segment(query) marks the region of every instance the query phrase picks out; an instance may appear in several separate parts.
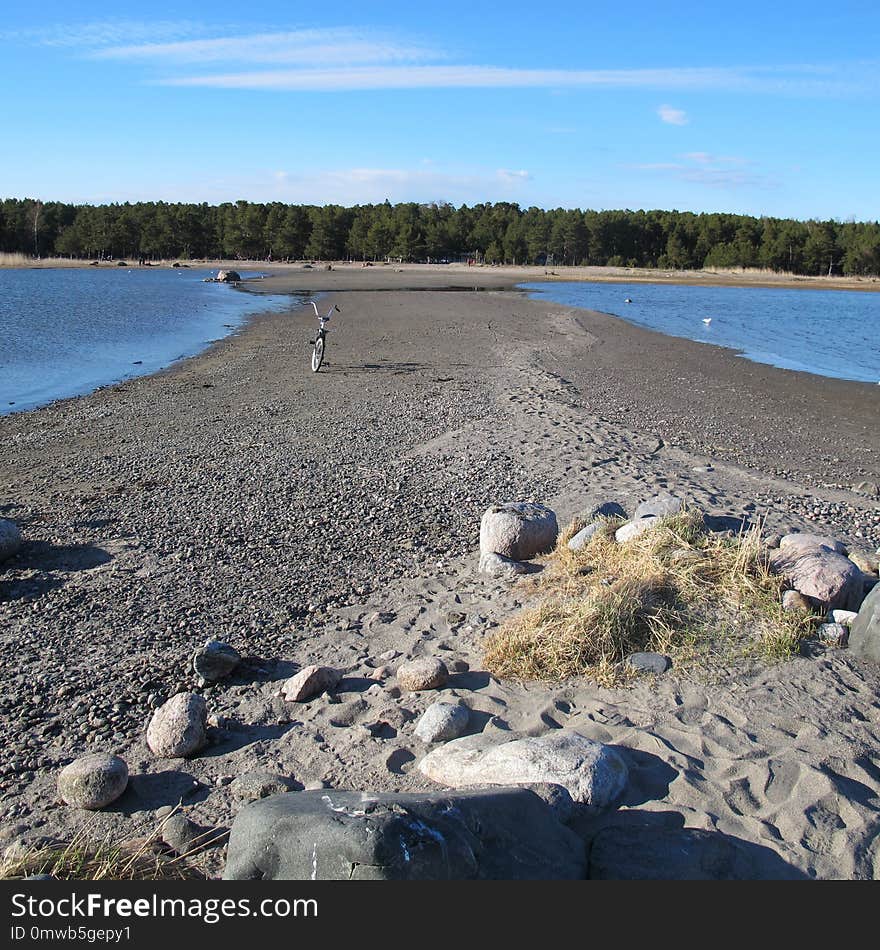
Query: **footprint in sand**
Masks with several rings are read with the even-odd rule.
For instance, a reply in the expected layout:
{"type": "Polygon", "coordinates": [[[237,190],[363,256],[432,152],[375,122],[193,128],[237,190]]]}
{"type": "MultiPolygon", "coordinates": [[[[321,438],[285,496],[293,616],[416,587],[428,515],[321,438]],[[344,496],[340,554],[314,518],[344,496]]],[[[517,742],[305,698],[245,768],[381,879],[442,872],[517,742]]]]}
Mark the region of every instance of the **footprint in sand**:
{"type": "Polygon", "coordinates": [[[768,774],[763,793],[769,803],[775,805],[780,804],[790,798],[797,784],[801,774],[800,766],[796,762],[776,759],[771,759],[768,763],[768,774]]]}
{"type": "Polygon", "coordinates": [[[806,810],[805,816],[809,822],[801,840],[802,844],[810,850],[819,853],[841,854],[846,846],[844,832],[847,826],[839,813],[839,803],[835,796],[827,796],[806,810]]]}
{"type": "Polygon", "coordinates": [[[761,804],[752,792],[749,778],[741,778],[731,783],[728,790],[723,796],[729,808],[736,814],[740,816],[748,816],[753,815],[761,810],[761,804]]]}

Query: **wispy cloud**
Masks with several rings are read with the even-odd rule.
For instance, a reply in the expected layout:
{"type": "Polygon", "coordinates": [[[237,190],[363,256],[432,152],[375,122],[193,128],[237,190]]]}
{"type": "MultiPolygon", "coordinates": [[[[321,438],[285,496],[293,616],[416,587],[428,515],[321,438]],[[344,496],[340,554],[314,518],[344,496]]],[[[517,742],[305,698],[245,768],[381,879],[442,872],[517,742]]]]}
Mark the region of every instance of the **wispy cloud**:
{"type": "Polygon", "coordinates": [[[691,152],[680,156],[678,161],[630,164],[622,166],[633,170],[659,173],[669,175],[680,180],[709,187],[734,190],[747,187],[764,189],[780,187],[778,180],[755,169],[752,160],[737,156],[716,156],[707,152],[691,152]]]}
{"type": "Polygon", "coordinates": [[[509,183],[521,182],[530,180],[532,176],[527,170],[516,170],[500,169],[496,172],[500,180],[509,183]]]}
{"type": "MultiPolygon", "coordinates": [[[[880,63],[873,61],[860,63],[622,69],[537,69],[482,63],[456,65],[457,51],[437,48],[407,37],[358,26],[307,29],[271,28],[249,33],[236,24],[178,20],[137,21],[111,17],[73,26],[57,25],[37,29],[0,31],[0,40],[71,49],[92,59],[151,68],[148,81],[168,86],[303,92],[435,88],[547,88],[556,92],[571,88],[662,90],[666,92],[713,91],[822,97],[873,92],[880,77],[880,63]]],[[[689,121],[685,111],[666,104],[657,109],[661,121],[680,126],[689,121]]]]}
{"type": "Polygon", "coordinates": [[[179,41],[213,32],[214,35],[225,30],[202,22],[187,20],[168,20],[142,21],[114,18],[110,18],[74,25],[53,25],[28,29],[0,30],[0,41],[24,43],[40,46],[91,50],[131,43],[154,44],[171,41],[179,41]]]}
{"type": "Polygon", "coordinates": [[[773,91],[817,95],[853,88],[853,80],[844,81],[794,70],[791,75],[778,75],[776,70],[728,68],[689,68],[610,70],[571,70],[515,68],[481,65],[412,65],[390,66],[381,65],[348,67],[343,65],[337,68],[313,68],[281,70],[265,70],[169,77],[157,81],[164,85],[286,91],[341,91],[389,89],[448,88],[576,87],[761,92],[773,91]]]}
{"type": "Polygon", "coordinates": [[[680,126],[688,124],[688,118],[685,111],[674,108],[664,103],[658,108],[657,113],[664,123],[680,126]]]}
{"type": "Polygon", "coordinates": [[[296,64],[297,69],[318,64],[339,63],[343,64],[410,62],[443,59],[443,53],[424,46],[378,35],[369,31],[349,29],[308,29],[162,43],[145,43],[114,46],[98,50],[93,54],[95,58],[131,61],[148,61],[184,64],[242,63],[251,64],[296,64]]]}

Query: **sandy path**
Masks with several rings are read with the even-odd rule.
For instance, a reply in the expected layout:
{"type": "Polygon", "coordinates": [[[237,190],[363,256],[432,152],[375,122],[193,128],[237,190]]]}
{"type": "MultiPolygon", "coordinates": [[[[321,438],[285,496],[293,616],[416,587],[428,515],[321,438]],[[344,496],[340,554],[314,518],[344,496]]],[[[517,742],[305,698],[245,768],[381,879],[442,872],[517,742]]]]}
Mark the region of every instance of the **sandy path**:
{"type": "MultiPolygon", "coordinates": [[[[482,670],[484,636],[529,595],[529,583],[510,588],[475,573],[479,515],[494,499],[529,498],[551,504],[563,520],[597,500],[638,501],[661,489],[681,493],[710,513],[766,516],[770,528],[821,522],[855,545],[877,544],[878,503],[843,486],[877,470],[841,455],[830,488],[825,471],[806,461],[822,453],[844,397],[862,414],[871,413],[876,393],[853,383],[825,401],[778,452],[805,447],[800,467],[770,479],[759,471],[764,443],[789,431],[763,413],[746,429],[719,409],[717,430],[751,436],[724,458],[686,411],[661,425],[642,414],[673,398],[706,400],[696,385],[664,388],[672,376],[712,375],[711,357],[701,353],[672,364],[670,354],[690,349],[598,316],[576,314],[507,293],[378,292],[333,295],[342,307],[321,374],[307,371],[310,317],[304,312],[269,317],[171,372],[0,421],[7,452],[0,468],[1,513],[22,522],[29,545],[0,575],[4,689],[0,711],[8,741],[1,804],[6,838],[65,835],[86,817],[52,803],[57,767],[86,748],[111,748],[123,753],[136,777],[119,805],[90,819],[115,835],[134,835],[155,826],[157,808],[183,799],[189,815],[205,824],[228,825],[237,807],[228,779],[256,767],[338,787],[387,790],[427,787],[414,766],[426,749],[411,735],[415,719],[438,694],[409,694],[368,679],[380,653],[436,654],[461,665],[441,695],[459,698],[475,711],[474,726],[536,734],[564,725],[628,750],[635,780],[626,807],[603,822],[650,820],[721,832],[750,846],[754,876],[778,876],[780,866],[812,877],[877,877],[878,675],[833,652],[765,669],[733,668],[723,684],[704,685],[675,674],[628,691],[601,690],[583,680],[554,685],[497,682],[482,670]],[[218,721],[208,753],[190,761],[159,762],[148,755],[140,734],[155,702],[193,681],[186,664],[190,650],[211,635],[226,639],[250,659],[232,682],[206,692],[218,721]],[[309,661],[346,669],[336,703],[285,704],[277,695],[280,680],[309,661]],[[659,385],[647,389],[631,358],[635,346],[659,385]]],[[[802,375],[761,369],[724,400],[740,411],[758,398],[775,400],[783,417],[802,375]]],[[[714,350],[716,379],[743,363],[714,350]]],[[[598,826],[588,823],[581,830],[590,841],[598,826]]]]}

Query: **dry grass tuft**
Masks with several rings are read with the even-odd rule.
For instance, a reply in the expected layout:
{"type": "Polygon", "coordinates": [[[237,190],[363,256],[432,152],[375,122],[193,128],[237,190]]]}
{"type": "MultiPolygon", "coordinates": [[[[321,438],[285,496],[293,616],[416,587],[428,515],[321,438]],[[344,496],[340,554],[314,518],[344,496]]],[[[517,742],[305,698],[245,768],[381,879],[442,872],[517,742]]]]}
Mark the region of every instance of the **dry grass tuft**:
{"type": "Polygon", "coordinates": [[[68,843],[38,848],[0,860],[0,880],[14,880],[38,874],[47,874],[61,880],[177,880],[200,879],[205,876],[188,862],[193,854],[177,855],[166,850],[159,839],[167,817],[151,834],[145,837],[122,842],[113,842],[107,838],[95,840],[89,827],[79,830],[68,843]]]}
{"type": "Polygon", "coordinates": [[[607,519],[583,550],[574,552],[567,548],[573,525],[564,531],[538,585],[539,602],[507,623],[487,641],[486,664],[495,675],[524,679],[554,679],[588,674],[606,686],[626,681],[630,674],[620,663],[630,652],[653,651],[670,654],[678,667],[724,661],[747,655],[775,659],[791,655],[810,624],[781,610],[782,579],[769,573],[761,541],[760,525],[734,538],[708,533],[699,514],[687,511],[665,519],[651,530],[621,545],[613,539],[620,519],[607,519]]]}

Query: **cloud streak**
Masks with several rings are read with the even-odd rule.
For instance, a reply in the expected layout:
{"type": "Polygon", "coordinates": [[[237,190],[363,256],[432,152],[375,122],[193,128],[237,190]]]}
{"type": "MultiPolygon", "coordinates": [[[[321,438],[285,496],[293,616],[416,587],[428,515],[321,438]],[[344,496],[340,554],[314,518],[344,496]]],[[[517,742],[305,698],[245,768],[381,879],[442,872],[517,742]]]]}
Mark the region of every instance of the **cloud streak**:
{"type": "Polygon", "coordinates": [[[840,80],[803,71],[781,76],[776,70],[751,70],[736,68],[693,68],[585,70],[535,69],[477,65],[388,65],[348,66],[341,67],[246,71],[171,77],[157,80],[159,84],[169,86],[307,92],[327,92],[388,89],[461,88],[552,88],[575,87],[603,89],[648,89],[686,91],[716,91],[812,95],[831,95],[854,91],[860,87],[854,79],[840,80]]]}
{"type": "Polygon", "coordinates": [[[110,60],[167,62],[185,64],[240,63],[260,65],[294,63],[298,68],[335,61],[347,64],[409,62],[444,59],[440,52],[417,44],[401,42],[367,32],[348,29],[310,29],[162,43],[147,43],[109,47],[95,51],[93,58],[110,60]]]}
{"type": "Polygon", "coordinates": [[[665,104],[658,107],[657,114],[664,123],[680,126],[688,124],[688,118],[684,110],[677,109],[665,104]]]}
{"type": "Polygon", "coordinates": [[[772,177],[753,170],[751,160],[737,156],[718,156],[705,152],[693,152],[682,155],[679,161],[629,164],[622,167],[636,170],[664,174],[691,183],[713,188],[732,190],[748,188],[771,189],[779,187],[779,182],[772,177]]]}
{"type": "MultiPolygon", "coordinates": [[[[455,53],[367,28],[352,27],[266,30],[249,34],[232,24],[207,24],[191,20],[137,21],[110,18],[85,24],[0,32],[0,39],[73,49],[91,59],[162,70],[147,81],[166,86],[301,92],[462,88],[640,89],[673,92],[711,91],[825,97],[873,92],[880,75],[877,61],[823,65],[810,64],[626,69],[548,69],[485,64],[453,64],[455,53]]],[[[664,104],[656,111],[662,121],[676,126],[688,123],[686,111],[664,104]]]]}

